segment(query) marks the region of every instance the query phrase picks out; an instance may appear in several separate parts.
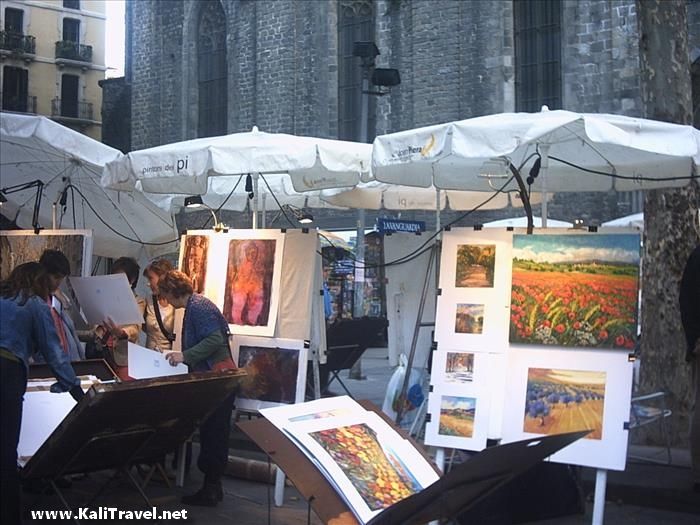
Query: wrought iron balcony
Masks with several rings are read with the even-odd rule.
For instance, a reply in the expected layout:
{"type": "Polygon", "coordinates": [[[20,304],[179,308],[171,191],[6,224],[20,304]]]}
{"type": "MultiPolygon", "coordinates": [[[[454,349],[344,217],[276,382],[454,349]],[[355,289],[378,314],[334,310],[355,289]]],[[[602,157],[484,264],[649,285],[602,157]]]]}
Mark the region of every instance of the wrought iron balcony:
{"type": "Polygon", "coordinates": [[[5,92],[0,92],[0,97],[2,110],[7,111],[36,114],[37,102],[37,97],[26,94],[12,94],[5,92]]]}
{"type": "Polygon", "coordinates": [[[89,102],[74,100],[55,98],[52,101],[52,117],[59,119],[63,118],[93,121],[93,104],[89,102]]]}
{"type": "Polygon", "coordinates": [[[92,46],[80,44],[77,42],[63,40],[55,42],[55,57],[57,61],[61,59],[81,62],[92,63],[92,46]]]}
{"type": "Polygon", "coordinates": [[[36,51],[36,44],[35,37],[30,35],[25,35],[18,33],[7,31],[0,31],[0,50],[4,50],[13,53],[21,55],[34,55],[36,51]]]}

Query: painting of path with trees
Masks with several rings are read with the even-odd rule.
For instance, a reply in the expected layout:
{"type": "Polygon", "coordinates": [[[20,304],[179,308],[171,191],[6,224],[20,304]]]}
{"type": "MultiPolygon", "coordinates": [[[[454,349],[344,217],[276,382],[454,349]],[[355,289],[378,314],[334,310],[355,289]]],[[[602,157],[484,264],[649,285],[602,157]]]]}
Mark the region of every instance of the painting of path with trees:
{"type": "Polygon", "coordinates": [[[439,430],[439,434],[447,436],[466,437],[472,437],[474,432],[474,423],[476,399],[469,397],[443,396],[441,400],[440,411],[439,430]]]}
{"type": "Polygon", "coordinates": [[[538,434],[556,434],[581,430],[593,430],[585,438],[602,440],[604,402],[606,378],[606,372],[534,368],[529,368],[528,373],[523,432],[538,434]]]}
{"type": "Polygon", "coordinates": [[[599,234],[577,235],[514,235],[509,339],[511,343],[518,343],[575,347],[612,348],[629,350],[635,346],[637,335],[640,247],[639,234],[599,234]]]}
{"type": "Polygon", "coordinates": [[[455,287],[480,287],[492,288],[494,284],[494,276],[496,245],[459,245],[457,250],[456,273],[455,287]]]}
{"type": "Polygon", "coordinates": [[[473,381],[474,363],[474,354],[466,352],[448,352],[446,357],[445,376],[445,381],[451,383],[465,383],[473,381]]]}

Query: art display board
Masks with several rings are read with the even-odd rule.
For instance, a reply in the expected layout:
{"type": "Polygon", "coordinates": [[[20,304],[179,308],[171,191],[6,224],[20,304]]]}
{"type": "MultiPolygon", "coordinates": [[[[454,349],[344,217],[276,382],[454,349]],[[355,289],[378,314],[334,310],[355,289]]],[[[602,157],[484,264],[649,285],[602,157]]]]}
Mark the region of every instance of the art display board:
{"type": "MultiPolygon", "coordinates": [[[[544,434],[537,431],[537,417],[544,427],[559,425],[554,416],[562,413],[562,407],[598,407],[585,418],[599,413],[602,427],[598,438],[581,440],[558,453],[553,461],[609,469],[624,469],[628,434],[623,428],[629,417],[633,365],[627,359],[636,336],[641,236],[634,230],[617,228],[597,231],[545,229],[528,236],[525,229],[476,231],[464,228],[444,232],[436,326],[437,349],[434,353],[425,442],[430,445],[478,450],[486,446],[486,438],[512,441],[544,434]],[[557,380],[540,378],[550,370],[566,370],[572,384],[552,386],[557,380]],[[548,384],[547,399],[531,399],[538,391],[527,393],[527,384],[548,384]],[[479,406],[489,406],[488,417],[479,419],[479,406]],[[571,386],[589,379],[588,389],[571,386]],[[605,399],[604,408],[599,406],[601,395],[605,399]],[[596,386],[604,375],[604,387],[596,386]],[[468,435],[458,436],[460,427],[468,435]]],[[[581,429],[570,422],[561,431],[581,429]]]]}
{"type": "Polygon", "coordinates": [[[241,379],[240,386],[236,399],[236,408],[254,411],[262,408],[303,402],[305,394],[308,350],[304,341],[298,340],[245,336],[234,336],[233,357],[239,368],[245,370],[247,375],[241,379]]]}
{"type": "Polygon", "coordinates": [[[592,429],[592,433],[565,448],[550,458],[556,462],[613,470],[625,470],[629,431],[624,428],[629,419],[633,366],[626,353],[597,350],[581,350],[541,348],[518,348],[509,357],[503,427],[503,442],[510,442],[543,435],[579,430],[592,429]]]}
{"type": "Polygon", "coordinates": [[[294,406],[263,410],[262,414],[271,420],[276,426],[281,424],[284,431],[317,466],[329,482],[343,498],[361,523],[365,523],[385,509],[407,497],[419,492],[439,479],[439,475],[421,453],[382,418],[346,397],[340,400],[336,406],[312,402],[294,406]],[[350,415],[330,416],[323,412],[324,408],[350,412],[350,415]],[[301,412],[310,413],[315,415],[299,417],[301,412]]]}
{"type": "Polygon", "coordinates": [[[512,233],[505,231],[461,229],[444,232],[443,237],[439,282],[440,294],[437,301],[436,326],[436,336],[439,351],[442,347],[468,349],[475,352],[502,352],[506,350],[507,332],[503,330],[504,320],[508,317],[512,233]]]}
{"type": "Polygon", "coordinates": [[[190,276],[197,290],[215,303],[227,319],[232,334],[266,336],[270,337],[275,334],[280,294],[281,271],[285,240],[285,234],[280,230],[230,230],[226,232],[215,232],[211,230],[189,231],[182,239],[179,267],[190,276]]]}

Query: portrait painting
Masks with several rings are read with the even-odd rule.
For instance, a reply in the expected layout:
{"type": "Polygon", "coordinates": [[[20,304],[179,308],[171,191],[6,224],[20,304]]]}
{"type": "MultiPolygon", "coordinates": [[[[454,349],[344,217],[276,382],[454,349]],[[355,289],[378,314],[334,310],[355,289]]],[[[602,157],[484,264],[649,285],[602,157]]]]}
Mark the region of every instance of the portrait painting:
{"type": "Polygon", "coordinates": [[[509,339],[513,343],[632,350],[636,344],[639,288],[640,234],[595,234],[514,235],[509,339]]]}
{"type": "Polygon", "coordinates": [[[459,303],[456,308],[455,329],[455,333],[470,334],[479,334],[483,333],[484,319],[484,304],[465,304],[459,303]]]}
{"type": "Polygon", "coordinates": [[[193,291],[200,294],[204,293],[205,288],[209,243],[209,236],[203,235],[187,235],[185,239],[184,255],[181,265],[182,271],[188,275],[192,281],[193,291]]]}
{"type": "Polygon", "coordinates": [[[448,396],[442,396],[440,405],[439,426],[439,434],[447,436],[472,437],[474,433],[474,423],[475,417],[476,399],[472,397],[448,396]]]}
{"type": "Polygon", "coordinates": [[[226,287],[223,313],[228,322],[234,325],[259,327],[268,325],[271,304],[275,256],[277,241],[273,239],[232,239],[229,244],[228,264],[226,278],[226,287]]]}
{"type": "Polygon", "coordinates": [[[456,270],[455,287],[460,288],[492,288],[494,284],[494,278],[496,249],[495,245],[463,244],[458,246],[456,260],[456,270]]]}
{"type": "Polygon", "coordinates": [[[444,380],[448,383],[468,383],[473,381],[474,371],[474,363],[475,357],[474,353],[466,352],[447,352],[445,366],[444,380]]]}
{"type": "Polygon", "coordinates": [[[540,368],[529,368],[528,373],[523,432],[540,434],[556,434],[584,430],[592,430],[585,438],[598,440],[602,439],[606,376],[605,371],[587,371],[540,368]]]}

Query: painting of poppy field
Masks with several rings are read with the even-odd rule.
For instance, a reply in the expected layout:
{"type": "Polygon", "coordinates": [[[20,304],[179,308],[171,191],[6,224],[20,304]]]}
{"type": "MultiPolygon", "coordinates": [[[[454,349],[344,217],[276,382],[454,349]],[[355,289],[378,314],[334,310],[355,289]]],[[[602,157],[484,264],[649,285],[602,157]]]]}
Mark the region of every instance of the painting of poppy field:
{"type": "Polygon", "coordinates": [[[326,450],[348,478],[368,507],[374,511],[386,508],[421,490],[421,486],[391,447],[380,443],[374,430],[365,424],[357,424],[314,432],[309,435],[326,450]]]}
{"type": "Polygon", "coordinates": [[[606,234],[574,235],[514,235],[509,342],[514,343],[576,347],[631,349],[635,346],[637,335],[640,247],[639,234],[606,234]]]}
{"type": "Polygon", "coordinates": [[[529,368],[528,373],[523,432],[539,434],[556,434],[584,430],[592,430],[585,438],[600,440],[602,436],[606,372],[529,368]]]}
{"type": "Polygon", "coordinates": [[[465,437],[468,438],[472,437],[474,433],[474,424],[476,399],[469,397],[443,396],[441,400],[440,411],[439,430],[439,434],[447,436],[465,437]]]}

